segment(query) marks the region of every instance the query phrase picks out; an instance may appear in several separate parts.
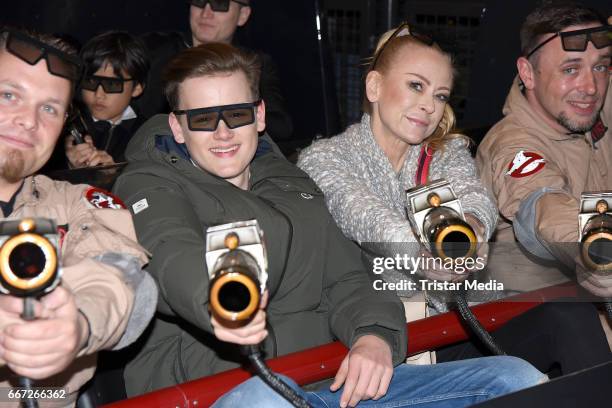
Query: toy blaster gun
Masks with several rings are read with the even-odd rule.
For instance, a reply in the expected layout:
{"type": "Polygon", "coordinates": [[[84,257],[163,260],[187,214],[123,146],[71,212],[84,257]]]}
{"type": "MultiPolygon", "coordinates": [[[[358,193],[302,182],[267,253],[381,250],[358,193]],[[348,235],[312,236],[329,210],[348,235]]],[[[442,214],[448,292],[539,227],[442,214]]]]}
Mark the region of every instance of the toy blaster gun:
{"type": "MultiPolygon", "coordinates": [[[[586,192],[581,195],[580,211],[579,216],[580,250],[581,256],[586,266],[597,273],[608,274],[612,274],[612,191],[605,191],[601,192],[586,192]]],[[[612,320],[612,298],[605,299],[604,306],[610,320],[612,320]]]]}
{"type": "Polygon", "coordinates": [[[59,282],[61,273],[58,264],[58,256],[57,252],[58,240],[56,225],[53,220],[41,218],[26,218],[19,220],[0,221],[0,292],[23,298],[24,302],[24,312],[22,318],[30,321],[33,317],[31,301],[53,290],[59,282]]]}
{"type": "Polygon", "coordinates": [[[452,258],[471,257],[476,252],[477,240],[474,230],[466,222],[461,203],[457,198],[451,185],[444,180],[436,180],[424,185],[407,190],[408,218],[416,235],[422,244],[433,256],[443,258],[452,258]]]}
{"type": "MultiPolygon", "coordinates": [[[[34,307],[33,300],[51,291],[58,285],[61,275],[61,270],[58,265],[58,238],[56,225],[53,220],[42,218],[26,218],[19,220],[0,221],[0,292],[23,298],[24,302],[23,312],[21,316],[24,320],[34,320],[34,307]]],[[[19,376],[19,384],[27,390],[32,390],[32,380],[26,377],[19,376]]],[[[39,407],[36,399],[23,399],[22,403],[25,407],[32,408],[39,407]]]]}
{"type": "Polygon", "coordinates": [[[605,192],[586,192],[581,195],[580,212],[578,216],[579,220],[580,244],[581,248],[580,252],[585,265],[591,269],[601,271],[612,270],[612,191],[605,192]]]}
{"type": "Polygon", "coordinates": [[[209,304],[213,314],[227,323],[232,322],[238,325],[246,324],[258,309],[261,296],[265,289],[268,276],[266,252],[263,241],[263,234],[256,220],[238,222],[207,228],[206,251],[206,262],[208,266],[210,289],[209,304]]]}
{"type": "Polygon", "coordinates": [[[70,114],[66,125],[66,129],[68,133],[72,136],[74,145],[85,143],[84,136],[90,133],[88,129],[82,113],[83,107],[78,103],[74,102],[71,106],[70,114]]]}
{"type": "MultiPolygon", "coordinates": [[[[432,256],[444,259],[449,258],[468,258],[475,255],[477,248],[477,239],[475,231],[466,221],[462,206],[451,185],[446,180],[436,180],[429,183],[412,188],[407,191],[407,216],[415,233],[424,248],[428,249],[432,256]]],[[[473,332],[494,355],[505,355],[505,353],[478,321],[468,305],[465,294],[465,290],[459,290],[454,293],[457,309],[463,319],[473,332]]]]}
{"type": "MultiPolygon", "coordinates": [[[[267,257],[263,239],[263,232],[259,227],[257,220],[241,221],[207,228],[206,247],[206,260],[209,276],[209,306],[212,314],[230,328],[247,324],[257,312],[268,279],[267,266],[267,257]]],[[[309,407],[308,403],[269,369],[262,357],[259,345],[242,346],[242,351],[249,359],[258,376],[273,389],[296,407],[309,407]]]]}

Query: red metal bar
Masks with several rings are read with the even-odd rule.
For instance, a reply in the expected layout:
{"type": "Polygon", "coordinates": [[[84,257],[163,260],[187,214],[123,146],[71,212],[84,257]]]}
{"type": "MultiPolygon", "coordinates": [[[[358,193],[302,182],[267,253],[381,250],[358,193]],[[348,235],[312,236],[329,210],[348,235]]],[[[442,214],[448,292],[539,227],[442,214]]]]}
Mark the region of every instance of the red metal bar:
{"type": "MultiPolygon", "coordinates": [[[[157,407],[207,407],[222,395],[251,376],[248,371],[241,369],[234,369],[214,375],[195,380],[109,405],[108,408],[157,407]]],[[[334,376],[348,350],[339,341],[268,360],[268,364],[275,372],[283,374],[293,379],[301,385],[323,380],[334,376]]],[[[479,305],[472,308],[477,318],[488,331],[496,330],[511,319],[544,302],[564,297],[573,297],[578,292],[573,284],[565,284],[550,287],[498,301],[479,305]]],[[[409,337],[407,354],[411,355],[445,346],[467,339],[468,335],[456,313],[450,312],[407,323],[409,337]]]]}

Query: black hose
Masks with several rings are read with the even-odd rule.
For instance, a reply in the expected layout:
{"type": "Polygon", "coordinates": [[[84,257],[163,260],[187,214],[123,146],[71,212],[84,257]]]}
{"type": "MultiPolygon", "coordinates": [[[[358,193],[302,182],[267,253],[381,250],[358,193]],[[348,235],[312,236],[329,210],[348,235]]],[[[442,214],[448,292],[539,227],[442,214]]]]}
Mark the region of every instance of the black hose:
{"type": "Polygon", "coordinates": [[[311,408],[311,405],[293,389],[271,371],[262,358],[258,344],[254,346],[243,346],[242,349],[249,359],[257,374],[265,383],[295,407],[300,408],[311,408]]]}
{"type": "Polygon", "coordinates": [[[506,354],[493,338],[480,323],[468,305],[466,298],[466,294],[464,289],[455,291],[454,299],[457,305],[457,310],[462,318],[471,330],[487,349],[494,355],[498,355],[502,356],[506,354]]]}
{"type": "Polygon", "coordinates": [[[32,380],[27,377],[19,376],[19,386],[23,389],[24,395],[21,400],[21,406],[25,408],[38,408],[39,406],[37,400],[34,398],[30,398],[33,394],[33,387],[32,380]]]}
{"type": "MultiPolygon", "coordinates": [[[[30,398],[33,394],[33,386],[32,381],[29,377],[19,376],[18,378],[19,386],[24,389],[25,397],[21,399],[21,403],[22,407],[27,408],[38,408],[39,406],[37,400],[34,398],[30,398]]],[[[24,297],[23,300],[23,311],[21,315],[22,319],[29,321],[34,319],[34,305],[32,297],[24,297]]]]}

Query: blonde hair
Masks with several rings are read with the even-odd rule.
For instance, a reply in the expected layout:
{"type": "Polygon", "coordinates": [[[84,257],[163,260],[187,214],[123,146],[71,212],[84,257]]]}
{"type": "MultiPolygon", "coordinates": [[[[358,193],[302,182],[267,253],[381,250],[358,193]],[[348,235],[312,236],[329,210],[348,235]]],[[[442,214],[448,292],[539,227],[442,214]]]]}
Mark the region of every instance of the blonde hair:
{"type": "MultiPolygon", "coordinates": [[[[382,34],[378,42],[373,56],[369,60],[366,75],[373,70],[383,73],[391,68],[394,59],[398,52],[406,46],[411,45],[415,45],[432,48],[448,58],[451,65],[453,79],[456,73],[452,65],[452,58],[450,54],[441,49],[439,45],[435,42],[430,46],[422,42],[416,37],[412,35],[397,36],[390,39],[397,29],[392,29],[382,34]]],[[[435,131],[423,141],[433,150],[443,150],[446,142],[452,139],[461,138],[469,145],[473,142],[468,136],[462,134],[455,128],[456,122],[456,118],[454,112],[449,103],[445,103],[443,115],[435,131]]],[[[363,111],[371,115],[371,103],[367,98],[366,92],[364,92],[363,105],[363,111]]]]}

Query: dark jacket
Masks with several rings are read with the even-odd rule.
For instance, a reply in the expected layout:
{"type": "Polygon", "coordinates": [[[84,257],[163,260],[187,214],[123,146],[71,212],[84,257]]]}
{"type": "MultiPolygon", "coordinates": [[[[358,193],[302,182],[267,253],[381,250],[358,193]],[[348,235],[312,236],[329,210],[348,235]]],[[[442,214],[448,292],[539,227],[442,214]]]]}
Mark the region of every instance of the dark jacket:
{"type": "MultiPolygon", "coordinates": [[[[147,119],[158,113],[169,113],[169,106],[163,93],[162,80],[164,68],[177,53],[189,47],[190,43],[180,33],[174,32],[165,33],[158,32],[143,34],[142,39],[146,44],[152,62],[148,77],[147,86],[142,94],[134,103],[147,119]]],[[[293,131],[293,126],[291,118],[287,110],[282,92],[282,88],[275,63],[269,55],[258,51],[251,51],[258,54],[262,65],[262,70],[260,80],[260,97],[265,101],[266,109],[266,132],[277,142],[291,139],[293,131]]]]}
{"type": "Polygon", "coordinates": [[[92,139],[96,149],[106,151],[112,157],[114,162],[118,163],[126,161],[125,156],[125,151],[129,142],[136,131],[144,121],[142,116],[138,115],[136,118],[124,120],[117,125],[113,125],[108,121],[102,120],[98,121],[94,121],[88,111],[84,116],[88,131],[92,139]]]}
{"type": "Polygon", "coordinates": [[[133,216],[140,243],[154,254],[148,268],[161,287],[157,318],[142,350],[126,368],[125,376],[128,395],[134,395],[237,367],[241,361],[237,346],[219,341],[213,336],[208,310],[208,277],[205,261],[205,231],[208,226],[256,218],[263,230],[268,254],[270,299],[267,309],[269,335],[264,346],[266,357],[272,357],[327,343],[337,338],[349,347],[359,335],[370,333],[379,335],[391,345],[395,365],[404,360],[407,342],[403,305],[394,294],[374,291],[361,259],[360,248],[343,236],[328,212],[321,192],[305,173],[272,152],[256,157],[251,164],[251,187],[245,191],[196,167],[188,160],[185,146],[175,144],[164,119],[155,118],[144,124],[128,147],[127,157],[130,163],[116,183],[115,190],[131,209],[133,204],[145,199],[148,206],[133,216]]]}

